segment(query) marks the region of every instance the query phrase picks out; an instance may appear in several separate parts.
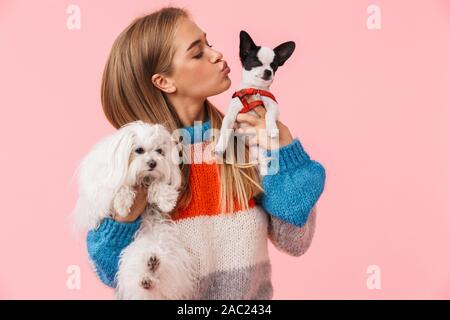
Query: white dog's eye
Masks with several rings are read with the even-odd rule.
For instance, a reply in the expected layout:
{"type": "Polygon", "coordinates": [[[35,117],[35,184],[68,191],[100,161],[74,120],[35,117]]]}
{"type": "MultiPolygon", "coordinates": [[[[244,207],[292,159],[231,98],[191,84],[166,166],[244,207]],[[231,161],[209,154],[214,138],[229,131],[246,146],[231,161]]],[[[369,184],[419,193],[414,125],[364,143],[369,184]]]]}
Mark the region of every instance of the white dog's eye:
{"type": "Polygon", "coordinates": [[[140,154],[144,153],[144,149],[141,147],[138,148],[134,151],[139,154],[140,154]]]}
{"type": "Polygon", "coordinates": [[[163,150],[161,148],[157,148],[159,149],[156,149],[156,153],[157,152],[161,154],[163,154],[163,150]]]}

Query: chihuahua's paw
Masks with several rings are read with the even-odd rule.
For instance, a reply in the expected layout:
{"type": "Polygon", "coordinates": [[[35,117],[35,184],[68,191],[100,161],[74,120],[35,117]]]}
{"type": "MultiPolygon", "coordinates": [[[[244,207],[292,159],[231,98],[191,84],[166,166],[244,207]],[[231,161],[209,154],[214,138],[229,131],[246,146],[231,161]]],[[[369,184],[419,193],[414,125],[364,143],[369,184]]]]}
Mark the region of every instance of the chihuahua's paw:
{"type": "Polygon", "coordinates": [[[215,147],[214,152],[215,150],[215,153],[220,155],[224,153],[225,152],[225,148],[223,143],[219,142],[215,147]]]}
{"type": "Polygon", "coordinates": [[[279,136],[279,129],[275,128],[270,129],[269,130],[268,129],[269,133],[270,138],[275,138],[279,136]]]}
{"type": "Polygon", "coordinates": [[[260,175],[263,176],[267,175],[268,173],[268,165],[267,163],[264,163],[260,164],[260,175]]]}

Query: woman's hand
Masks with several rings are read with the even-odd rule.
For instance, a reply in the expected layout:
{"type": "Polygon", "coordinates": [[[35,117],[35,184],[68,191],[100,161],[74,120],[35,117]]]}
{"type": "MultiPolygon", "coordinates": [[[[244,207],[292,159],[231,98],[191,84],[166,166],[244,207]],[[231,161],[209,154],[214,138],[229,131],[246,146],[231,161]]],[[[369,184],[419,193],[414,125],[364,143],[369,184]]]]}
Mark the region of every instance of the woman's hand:
{"type": "Polygon", "coordinates": [[[147,205],[147,194],[148,188],[144,186],[139,186],[135,188],[137,192],[135,196],[134,202],[130,210],[130,213],[125,217],[120,217],[119,215],[115,214],[113,218],[115,221],[122,222],[134,222],[144,211],[147,205]]]}
{"type": "Polygon", "coordinates": [[[289,144],[294,140],[288,128],[280,121],[276,122],[279,132],[278,138],[271,139],[268,135],[264,135],[261,137],[259,137],[259,130],[262,129],[266,131],[266,122],[265,117],[266,111],[263,106],[258,106],[253,109],[258,115],[258,116],[248,113],[239,113],[235,121],[238,123],[244,122],[248,124],[248,127],[242,128],[237,129],[236,132],[242,134],[257,134],[250,138],[248,144],[253,145],[257,144],[267,150],[274,149],[273,142],[271,144],[269,140],[279,139],[278,149],[289,144]]]}

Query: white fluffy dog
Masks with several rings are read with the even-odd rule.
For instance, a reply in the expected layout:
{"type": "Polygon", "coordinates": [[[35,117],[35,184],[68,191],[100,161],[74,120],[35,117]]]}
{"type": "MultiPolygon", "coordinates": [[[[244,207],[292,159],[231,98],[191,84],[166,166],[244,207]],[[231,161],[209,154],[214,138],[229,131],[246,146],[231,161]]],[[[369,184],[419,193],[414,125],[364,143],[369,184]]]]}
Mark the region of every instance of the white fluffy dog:
{"type": "Polygon", "coordinates": [[[135,197],[135,186],[144,185],[148,187],[148,204],[142,216],[142,223],[134,238],[133,242],[122,251],[116,276],[117,284],[115,295],[117,299],[188,299],[193,289],[194,277],[193,264],[189,249],[180,239],[175,222],[170,218],[170,213],[175,207],[181,182],[181,175],[178,165],[178,150],[168,131],[160,124],[151,125],[138,120],[123,126],[114,133],[97,143],[81,162],[78,168],[79,197],[74,212],[76,228],[84,230],[98,227],[103,218],[116,214],[124,218],[129,213],[135,197]]]}

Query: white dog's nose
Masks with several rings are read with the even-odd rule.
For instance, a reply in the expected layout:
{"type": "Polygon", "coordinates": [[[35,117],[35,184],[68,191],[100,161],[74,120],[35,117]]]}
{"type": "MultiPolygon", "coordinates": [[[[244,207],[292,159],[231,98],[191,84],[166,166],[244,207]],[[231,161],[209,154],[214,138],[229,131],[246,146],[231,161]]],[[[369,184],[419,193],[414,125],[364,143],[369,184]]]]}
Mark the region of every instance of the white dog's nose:
{"type": "Polygon", "coordinates": [[[152,160],[148,162],[148,165],[151,171],[152,170],[155,168],[157,164],[155,160],[152,160]]]}

